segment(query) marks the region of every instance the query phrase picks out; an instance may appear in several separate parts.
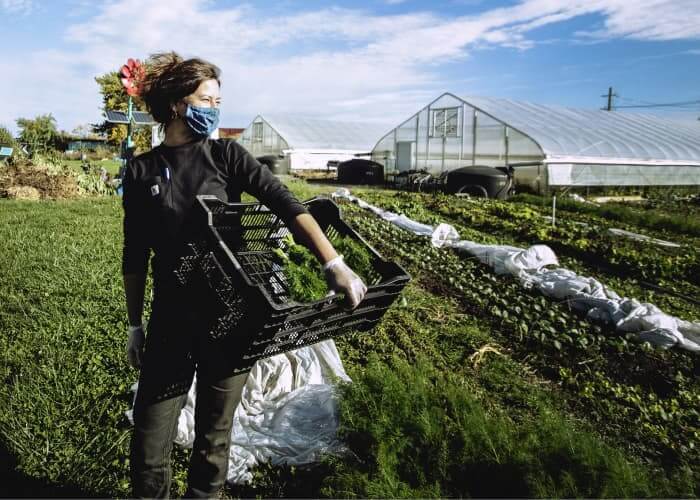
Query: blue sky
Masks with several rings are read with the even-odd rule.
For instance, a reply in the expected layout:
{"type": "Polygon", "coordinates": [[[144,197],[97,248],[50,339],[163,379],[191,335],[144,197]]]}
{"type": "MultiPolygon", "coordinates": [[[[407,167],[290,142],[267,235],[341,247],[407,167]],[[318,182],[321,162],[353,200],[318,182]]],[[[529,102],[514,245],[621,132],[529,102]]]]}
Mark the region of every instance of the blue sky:
{"type": "MultiPolygon", "coordinates": [[[[51,112],[63,130],[101,121],[100,98],[94,76],[116,69],[130,57],[145,59],[152,52],[174,50],[185,56],[200,56],[222,67],[222,126],[245,127],[258,112],[279,111],[348,120],[368,120],[396,124],[446,90],[463,96],[482,95],[589,108],[601,107],[605,100],[599,96],[611,85],[619,95],[618,105],[700,100],[700,0],[445,0],[441,1],[387,0],[353,2],[306,0],[239,2],[231,0],[0,0],[0,41],[3,48],[0,123],[15,130],[15,119],[51,112]]],[[[692,107],[652,110],[682,119],[700,118],[700,104],[692,107]]]]}

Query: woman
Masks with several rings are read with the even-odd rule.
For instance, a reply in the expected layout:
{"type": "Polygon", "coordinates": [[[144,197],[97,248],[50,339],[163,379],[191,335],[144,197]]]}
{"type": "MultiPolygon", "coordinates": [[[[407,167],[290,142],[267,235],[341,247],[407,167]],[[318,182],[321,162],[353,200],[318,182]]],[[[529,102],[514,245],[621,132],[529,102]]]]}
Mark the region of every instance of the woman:
{"type": "Polygon", "coordinates": [[[236,349],[235,334],[223,342],[214,342],[197,328],[197,298],[178,286],[174,271],[188,241],[194,241],[201,226],[195,223],[196,194],[213,194],[225,201],[238,202],[243,190],[256,197],[287,224],[296,240],[306,245],[322,263],[330,290],[345,294],[348,307],[356,307],[366,292],[366,286],[335,251],[314,219],[284,185],[233,140],[210,140],[209,135],[217,128],[220,102],[220,71],[216,66],[197,58],[185,60],[173,52],[150,56],[141,86],[141,96],[155,120],[164,127],[165,137],[161,145],[129,162],[123,179],[124,241],[122,264],[129,325],[127,352],[130,364],[140,369],[139,388],[135,403],[130,465],[133,493],[137,497],[168,497],[171,479],[170,456],[179,413],[196,371],[198,381],[195,422],[196,437],[191,454],[187,496],[213,497],[223,484],[226,475],[233,413],[239,401],[246,375],[233,376],[227,362],[236,349]],[[154,291],[147,338],[142,323],[145,284],[151,250],[154,291]]]}

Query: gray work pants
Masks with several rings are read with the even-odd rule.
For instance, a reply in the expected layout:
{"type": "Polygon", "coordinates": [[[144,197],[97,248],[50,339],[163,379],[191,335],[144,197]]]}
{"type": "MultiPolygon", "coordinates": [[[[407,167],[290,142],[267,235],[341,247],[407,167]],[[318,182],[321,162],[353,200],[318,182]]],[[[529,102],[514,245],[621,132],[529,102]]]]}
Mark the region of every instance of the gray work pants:
{"type": "Polygon", "coordinates": [[[149,325],[145,352],[139,380],[139,388],[134,405],[134,426],[131,442],[130,464],[133,497],[169,498],[172,475],[170,457],[177,428],[177,420],[196,371],[197,375],[195,414],[195,437],[189,467],[187,497],[215,497],[225,482],[228,461],[233,414],[240,400],[247,373],[235,375],[230,365],[236,345],[235,338],[211,339],[204,336],[196,337],[194,325],[182,317],[177,321],[167,320],[167,315],[153,314],[149,325]]]}

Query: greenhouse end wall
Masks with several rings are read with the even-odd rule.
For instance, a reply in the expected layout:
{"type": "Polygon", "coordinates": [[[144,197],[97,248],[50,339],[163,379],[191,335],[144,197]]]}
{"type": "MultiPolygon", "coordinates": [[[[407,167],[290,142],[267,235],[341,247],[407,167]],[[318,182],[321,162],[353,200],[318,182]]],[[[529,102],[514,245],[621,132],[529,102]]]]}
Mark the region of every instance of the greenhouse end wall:
{"type": "Polygon", "coordinates": [[[372,159],[384,165],[386,174],[394,174],[411,170],[425,170],[435,175],[458,168],[474,165],[499,166],[517,162],[536,162],[544,160],[544,155],[538,145],[529,137],[452,95],[443,95],[384,136],[372,150],[372,159]]]}
{"type": "Polygon", "coordinates": [[[388,129],[384,126],[375,126],[346,122],[339,122],[287,115],[258,115],[243,132],[239,141],[250,153],[257,157],[264,155],[282,156],[277,166],[283,171],[319,170],[328,171],[333,170],[335,164],[355,158],[359,155],[367,156],[375,139],[388,129]]]}
{"type": "MultiPolygon", "coordinates": [[[[244,147],[255,157],[270,155],[278,156],[283,155],[283,151],[289,149],[287,142],[263,119],[258,117],[244,130],[238,141],[244,147]]],[[[279,167],[281,171],[289,171],[290,167],[290,162],[289,158],[285,156],[279,160],[279,167]]]]}

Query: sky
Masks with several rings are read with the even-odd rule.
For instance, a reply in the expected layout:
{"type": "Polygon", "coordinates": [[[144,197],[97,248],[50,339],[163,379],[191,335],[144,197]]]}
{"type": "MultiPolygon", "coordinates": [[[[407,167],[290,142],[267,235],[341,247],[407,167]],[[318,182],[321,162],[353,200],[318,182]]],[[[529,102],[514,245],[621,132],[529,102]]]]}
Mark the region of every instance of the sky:
{"type": "MultiPolygon", "coordinates": [[[[0,124],[17,132],[15,120],[52,112],[60,129],[71,131],[79,126],[102,121],[101,98],[94,77],[118,69],[129,58],[147,59],[149,54],[173,50],[185,57],[202,57],[222,68],[221,127],[246,127],[256,115],[272,111],[349,121],[371,121],[397,125],[442,93],[510,98],[546,104],[591,108],[604,107],[608,87],[614,87],[616,105],[700,101],[700,0],[381,0],[341,1],[295,0],[241,2],[225,0],[0,0],[0,96],[0,124]]],[[[700,115],[700,104],[682,107],[642,110],[695,121],[700,115]]]]}

